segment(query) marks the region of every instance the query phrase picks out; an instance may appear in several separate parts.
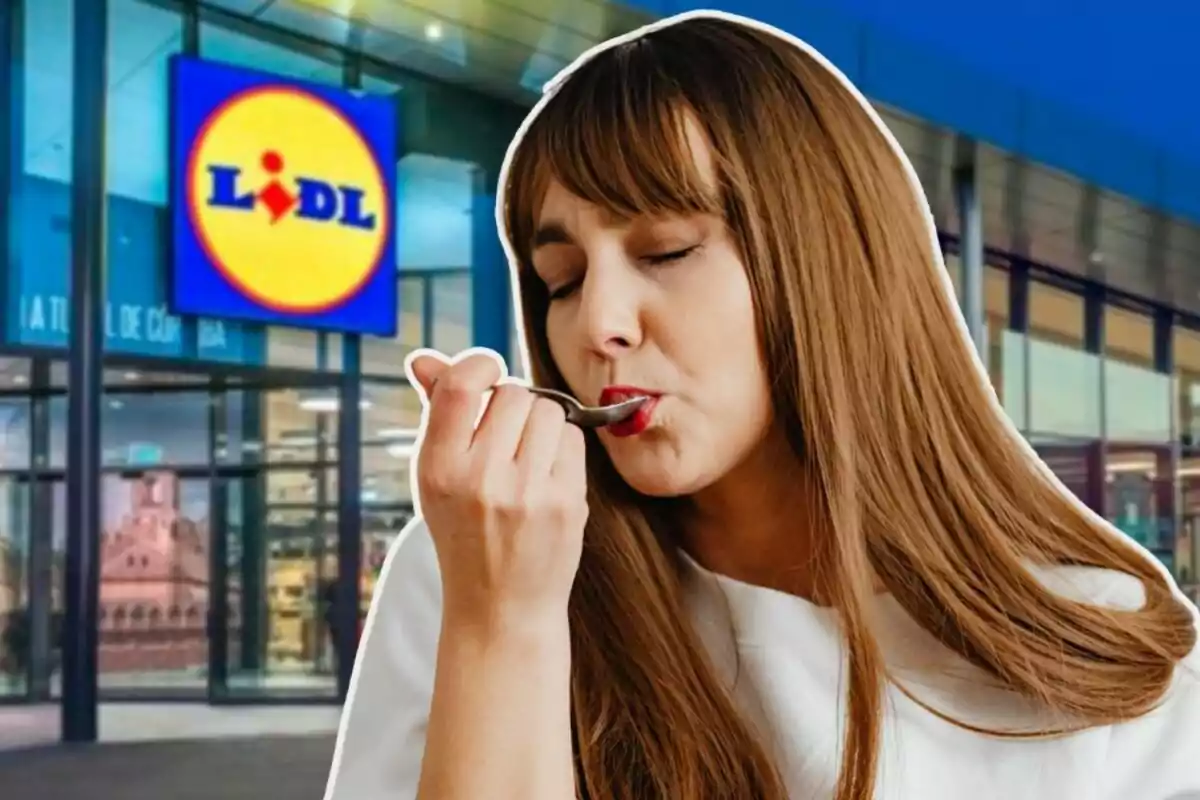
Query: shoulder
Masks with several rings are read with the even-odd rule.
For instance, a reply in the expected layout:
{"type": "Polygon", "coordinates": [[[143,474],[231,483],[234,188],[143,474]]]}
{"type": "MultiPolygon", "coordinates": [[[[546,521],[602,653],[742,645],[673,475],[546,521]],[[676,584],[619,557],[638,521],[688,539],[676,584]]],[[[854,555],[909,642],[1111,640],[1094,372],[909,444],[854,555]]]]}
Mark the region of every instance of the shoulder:
{"type": "MultiPolygon", "coordinates": [[[[1105,757],[1106,783],[1113,788],[1113,797],[1144,797],[1148,800],[1186,800],[1200,797],[1200,648],[1199,644],[1178,666],[1171,686],[1159,707],[1143,717],[1113,727],[1105,757]]],[[[1060,566],[1036,569],[1039,578],[1050,590],[1079,601],[1121,610],[1141,608],[1145,601],[1145,590],[1140,579],[1120,572],[1093,568],[1060,566]]],[[[1200,611],[1180,594],[1193,612],[1193,622],[1200,631],[1200,611]]]]}
{"type": "Polygon", "coordinates": [[[441,617],[441,579],[433,543],[424,521],[416,518],[393,542],[378,580],[364,628],[338,734],[325,800],[371,800],[383,797],[402,799],[415,797],[432,694],[441,617]]]}

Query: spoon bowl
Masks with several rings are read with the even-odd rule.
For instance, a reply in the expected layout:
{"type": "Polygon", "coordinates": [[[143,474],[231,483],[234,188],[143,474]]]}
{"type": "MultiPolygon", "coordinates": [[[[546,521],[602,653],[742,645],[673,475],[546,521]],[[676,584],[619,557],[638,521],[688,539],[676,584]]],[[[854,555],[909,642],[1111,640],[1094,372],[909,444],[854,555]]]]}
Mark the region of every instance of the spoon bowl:
{"type": "Polygon", "coordinates": [[[567,421],[581,428],[589,429],[600,428],[626,420],[651,398],[644,396],[635,397],[612,405],[595,407],[586,406],[570,395],[551,389],[536,387],[525,387],[531,392],[559,403],[566,413],[567,421]]]}

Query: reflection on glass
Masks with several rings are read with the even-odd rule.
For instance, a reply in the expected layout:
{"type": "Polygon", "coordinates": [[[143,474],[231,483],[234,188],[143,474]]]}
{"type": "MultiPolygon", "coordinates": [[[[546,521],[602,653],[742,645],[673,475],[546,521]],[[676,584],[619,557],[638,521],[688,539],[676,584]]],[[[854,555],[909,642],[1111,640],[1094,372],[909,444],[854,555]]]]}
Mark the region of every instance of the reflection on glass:
{"type": "Polygon", "coordinates": [[[986,335],[987,368],[997,395],[1004,399],[1004,388],[1006,375],[1005,336],[1009,322],[1009,275],[1007,271],[988,265],[984,271],[984,304],[986,335]]]}
{"type": "Polygon", "coordinates": [[[955,297],[961,302],[962,294],[962,264],[960,256],[957,252],[948,252],[944,254],[944,262],[946,270],[950,278],[955,293],[955,297]]]}
{"type": "MultiPolygon", "coordinates": [[[[224,411],[215,436],[215,459],[230,464],[327,462],[336,460],[339,397],[335,388],[255,390],[248,388],[228,391],[223,395],[224,411]]],[[[363,411],[368,413],[374,402],[364,393],[363,411]]]]}
{"type": "Polygon", "coordinates": [[[1176,326],[1173,336],[1173,351],[1175,367],[1175,425],[1180,448],[1180,455],[1176,472],[1178,485],[1179,515],[1175,557],[1177,580],[1200,600],[1200,331],[1176,326]]]}
{"type": "Polygon", "coordinates": [[[370,384],[369,389],[376,403],[364,413],[362,423],[362,500],[364,504],[374,506],[407,505],[411,503],[411,493],[409,465],[421,416],[421,402],[416,390],[406,384],[402,385],[370,384]]]}
{"type": "Polygon", "coordinates": [[[331,625],[335,625],[333,588],[337,577],[336,515],[332,511],[335,501],[328,478],[333,470],[275,470],[229,482],[226,527],[227,564],[226,595],[228,608],[227,641],[227,687],[221,687],[233,695],[283,694],[330,695],[336,694],[336,662],[331,625]]]}
{"type": "Polygon", "coordinates": [[[29,587],[28,573],[30,540],[29,483],[4,477],[0,482],[0,697],[22,695],[26,692],[31,648],[31,624],[28,599],[29,587]]]}
{"type": "Polygon", "coordinates": [[[137,477],[105,476],[103,480],[104,527],[100,544],[99,673],[100,686],[107,689],[144,687],[201,689],[205,686],[208,657],[207,621],[209,602],[209,521],[207,480],[181,480],[170,471],[156,471],[137,477]]]}
{"type": "Polygon", "coordinates": [[[274,463],[322,462],[336,459],[337,423],[339,408],[339,398],[336,390],[331,388],[306,390],[292,389],[259,393],[265,418],[263,422],[265,460],[274,463]]]}
{"type": "Polygon", "coordinates": [[[1155,371],[1154,322],[1150,316],[1121,308],[1106,307],[1104,323],[1104,366],[1106,465],[1104,513],[1109,520],[1133,539],[1152,551],[1174,571],[1175,566],[1174,454],[1171,413],[1172,391],[1170,376],[1155,371]]]}
{"type": "Polygon", "coordinates": [[[342,77],[342,68],[333,59],[340,56],[340,52],[332,49],[322,52],[331,56],[330,60],[320,60],[310,55],[278,44],[217,25],[212,25],[202,19],[200,35],[201,55],[206,58],[298,79],[331,85],[340,85],[342,77]]]}
{"type": "MultiPolygon", "coordinates": [[[[458,353],[472,345],[472,311],[471,278],[469,274],[445,274],[432,279],[434,327],[433,346],[440,351],[451,354],[458,353]]],[[[492,302],[507,305],[511,304],[511,297],[493,298],[492,302]]]]}
{"type": "Polygon", "coordinates": [[[28,397],[0,397],[0,469],[28,469],[30,464],[30,421],[31,403],[28,397]]]}
{"type": "Polygon", "coordinates": [[[408,523],[413,519],[414,513],[411,506],[388,509],[378,509],[364,508],[363,517],[363,559],[360,594],[360,615],[364,618],[370,606],[378,579],[391,544],[408,523]]]}
{"type": "MultiPolygon", "coordinates": [[[[206,464],[209,458],[208,393],[191,390],[163,389],[162,391],[106,392],[101,414],[102,462],[104,466],[149,468],[166,464],[179,465],[206,464]]],[[[58,468],[66,467],[68,397],[58,394],[49,400],[50,437],[50,466],[58,468]]]]}
{"type": "Polygon", "coordinates": [[[1024,401],[1027,411],[1024,421],[1027,435],[1035,449],[1065,485],[1085,503],[1097,508],[1102,504],[1103,490],[1101,439],[1101,362],[1099,357],[1084,350],[1084,305],[1082,297],[1054,287],[1031,281],[1029,299],[1029,333],[1026,343],[1027,396],[1024,401]]]}
{"type": "Polygon", "coordinates": [[[423,273],[399,277],[398,333],[394,340],[366,335],[362,336],[362,371],[365,375],[402,377],[404,360],[411,350],[430,344],[426,335],[427,321],[430,309],[426,308],[426,286],[430,278],[423,273]]]}

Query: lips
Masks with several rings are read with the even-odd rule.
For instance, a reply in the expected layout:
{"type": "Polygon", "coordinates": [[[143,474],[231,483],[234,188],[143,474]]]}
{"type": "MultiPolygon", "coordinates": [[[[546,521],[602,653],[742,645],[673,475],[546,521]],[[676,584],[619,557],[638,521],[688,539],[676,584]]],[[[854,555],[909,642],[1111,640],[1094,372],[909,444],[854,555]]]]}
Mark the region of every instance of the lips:
{"type": "Polygon", "coordinates": [[[654,410],[658,403],[661,393],[635,386],[609,386],[600,393],[600,405],[611,405],[638,397],[650,397],[648,401],[644,403],[628,418],[620,422],[607,426],[606,430],[613,435],[622,438],[636,435],[645,431],[651,424],[654,410]]]}
{"type": "Polygon", "coordinates": [[[600,405],[611,405],[638,397],[645,397],[658,398],[661,393],[640,387],[624,385],[607,386],[601,391],[599,401],[600,405]]]}

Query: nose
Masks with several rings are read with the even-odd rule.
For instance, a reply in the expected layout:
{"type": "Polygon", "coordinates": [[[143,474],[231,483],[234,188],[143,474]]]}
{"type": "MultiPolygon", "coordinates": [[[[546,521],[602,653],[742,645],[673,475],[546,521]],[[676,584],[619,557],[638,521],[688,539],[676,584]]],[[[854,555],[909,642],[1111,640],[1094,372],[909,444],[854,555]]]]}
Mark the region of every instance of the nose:
{"type": "Polygon", "coordinates": [[[578,311],[577,323],[589,350],[605,359],[613,359],[638,347],[643,339],[640,292],[635,272],[626,265],[612,263],[602,266],[594,263],[580,288],[581,302],[578,311]]]}

